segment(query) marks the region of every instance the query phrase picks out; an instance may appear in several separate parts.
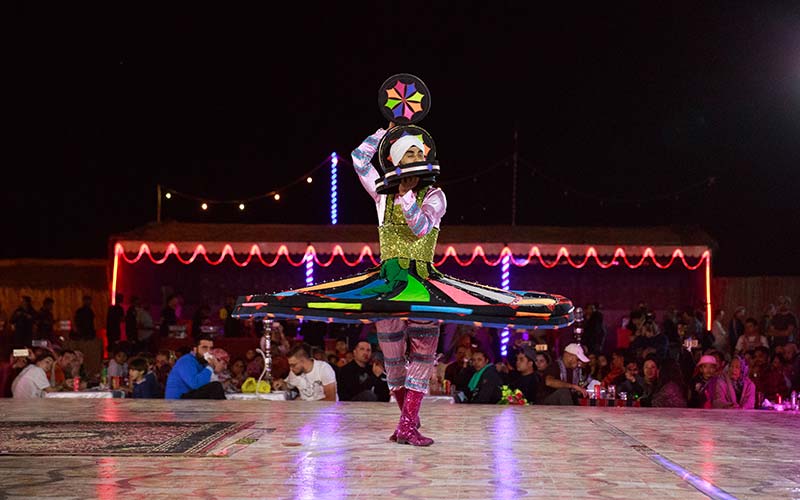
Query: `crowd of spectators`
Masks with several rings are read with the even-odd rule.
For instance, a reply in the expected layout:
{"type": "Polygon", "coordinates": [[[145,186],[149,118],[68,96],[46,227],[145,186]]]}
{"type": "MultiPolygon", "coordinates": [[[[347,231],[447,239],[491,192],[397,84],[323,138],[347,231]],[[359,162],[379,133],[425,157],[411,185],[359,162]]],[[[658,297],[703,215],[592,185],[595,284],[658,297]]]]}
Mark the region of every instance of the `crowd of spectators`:
{"type": "MultiPolygon", "coordinates": [[[[708,329],[702,311],[689,308],[664,311],[660,318],[643,303],[634,308],[614,331],[606,324],[599,303],[585,305],[585,319],[565,347],[539,334],[532,339],[515,331],[508,356],[500,358],[497,331],[460,325],[455,335],[441,340],[430,393],[448,395],[463,404],[497,404],[505,389],[519,390],[529,405],[576,405],[600,390],[637,401],[640,406],[744,409],[759,408],[764,400],[786,399],[800,387],[800,358],[797,345],[797,320],[788,297],[781,297],[761,315],[751,315],[743,305],[730,314],[718,309],[708,329]]],[[[184,318],[182,295],[168,296],[156,323],[146,302],[132,296],[126,310],[122,294],[108,310],[105,327],[107,346],[100,373],[88,372],[83,351],[68,347],[55,327],[52,299],[46,299],[38,311],[27,296],[9,318],[12,345],[17,348],[0,372],[4,397],[41,397],[52,391],[80,388],[103,385],[127,391],[130,398],[223,399],[264,374],[264,358],[257,351],[259,325],[239,321],[230,315],[236,302],[229,296],[214,315],[209,305],[198,306],[188,323],[191,343],[174,350],[158,349],[158,340],[172,336],[184,318]],[[213,343],[221,337],[252,337],[253,348],[233,356],[213,343]]],[[[377,336],[353,330],[339,331],[334,338],[314,327],[303,331],[282,321],[271,323],[271,390],[286,390],[299,400],[360,401],[390,401],[390,395],[377,336]]],[[[90,296],[74,314],[68,338],[87,341],[98,338],[90,296]]]]}

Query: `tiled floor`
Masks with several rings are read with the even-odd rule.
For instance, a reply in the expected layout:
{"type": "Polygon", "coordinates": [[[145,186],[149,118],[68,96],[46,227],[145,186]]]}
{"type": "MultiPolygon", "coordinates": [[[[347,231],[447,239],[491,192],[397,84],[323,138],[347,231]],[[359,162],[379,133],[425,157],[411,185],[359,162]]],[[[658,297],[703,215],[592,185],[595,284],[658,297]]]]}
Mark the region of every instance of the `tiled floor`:
{"type": "Polygon", "coordinates": [[[346,498],[473,499],[552,498],[800,498],[800,414],[753,411],[748,412],[625,408],[473,406],[430,403],[422,405],[423,432],[437,441],[429,449],[389,443],[398,414],[397,406],[387,403],[322,403],[266,401],[54,400],[25,401],[0,400],[0,420],[255,421],[255,426],[221,443],[208,458],[98,457],[36,457],[0,456],[0,499],[9,498],[141,498],[342,499],[346,498]],[[251,444],[233,444],[243,436],[258,438],[251,444]]]}

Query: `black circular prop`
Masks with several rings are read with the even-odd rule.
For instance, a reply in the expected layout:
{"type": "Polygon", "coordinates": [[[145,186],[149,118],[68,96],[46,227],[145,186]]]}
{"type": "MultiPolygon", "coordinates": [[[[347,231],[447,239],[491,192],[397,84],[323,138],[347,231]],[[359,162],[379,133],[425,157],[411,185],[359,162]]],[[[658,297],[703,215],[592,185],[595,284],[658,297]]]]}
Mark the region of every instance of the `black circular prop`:
{"type": "Polygon", "coordinates": [[[422,80],[415,76],[407,73],[400,73],[390,77],[380,86],[378,96],[378,103],[381,112],[386,119],[398,125],[404,125],[418,123],[428,114],[431,104],[431,98],[429,89],[422,80]]]}
{"type": "Polygon", "coordinates": [[[426,130],[416,125],[404,125],[391,128],[384,136],[378,144],[377,155],[383,175],[376,181],[376,189],[379,194],[393,194],[398,192],[401,179],[414,176],[419,177],[418,187],[432,185],[438,177],[440,170],[436,155],[436,147],[432,137],[426,130]],[[391,154],[391,147],[398,139],[408,135],[417,136],[422,142],[425,148],[425,161],[409,163],[395,166],[391,154]]]}

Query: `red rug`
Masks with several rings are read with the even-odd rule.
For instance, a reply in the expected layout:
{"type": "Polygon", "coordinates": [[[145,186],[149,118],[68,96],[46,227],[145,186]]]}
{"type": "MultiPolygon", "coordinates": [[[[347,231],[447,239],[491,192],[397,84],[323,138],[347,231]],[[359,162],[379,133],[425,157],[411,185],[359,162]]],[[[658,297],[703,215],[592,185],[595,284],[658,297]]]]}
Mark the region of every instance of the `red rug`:
{"type": "Polygon", "coordinates": [[[83,456],[204,456],[224,439],[252,426],[253,422],[28,422],[0,422],[0,455],[83,456]]]}

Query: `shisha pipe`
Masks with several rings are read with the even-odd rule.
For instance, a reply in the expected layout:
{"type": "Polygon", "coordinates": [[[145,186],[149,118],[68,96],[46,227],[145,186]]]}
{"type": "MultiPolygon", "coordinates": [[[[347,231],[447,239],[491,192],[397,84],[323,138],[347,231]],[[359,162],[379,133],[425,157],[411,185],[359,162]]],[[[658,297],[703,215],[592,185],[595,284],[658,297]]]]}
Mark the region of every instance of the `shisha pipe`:
{"type": "Polygon", "coordinates": [[[574,312],[575,322],[575,341],[580,344],[582,340],[583,329],[584,317],[584,311],[582,307],[576,307],[574,312]]]}
{"type": "Polygon", "coordinates": [[[262,322],[263,328],[263,334],[260,341],[260,347],[255,350],[261,355],[264,361],[264,367],[256,383],[256,387],[255,394],[258,395],[259,393],[260,382],[266,377],[267,382],[272,383],[271,366],[271,331],[272,333],[271,322],[267,325],[262,322]]]}

